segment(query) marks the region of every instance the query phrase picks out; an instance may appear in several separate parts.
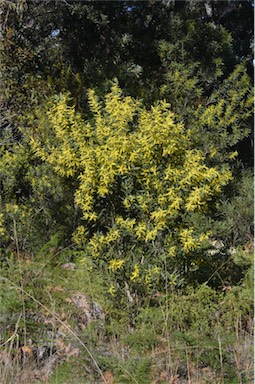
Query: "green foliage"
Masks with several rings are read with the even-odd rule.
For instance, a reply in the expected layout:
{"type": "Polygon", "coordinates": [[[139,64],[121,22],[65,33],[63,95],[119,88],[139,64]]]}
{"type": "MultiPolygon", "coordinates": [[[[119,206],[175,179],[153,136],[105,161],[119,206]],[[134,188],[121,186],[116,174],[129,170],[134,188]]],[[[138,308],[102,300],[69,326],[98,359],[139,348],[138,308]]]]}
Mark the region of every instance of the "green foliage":
{"type": "Polygon", "coordinates": [[[20,249],[27,250],[36,253],[45,242],[56,232],[63,232],[63,237],[65,237],[65,233],[74,229],[76,217],[75,209],[72,198],[73,194],[69,184],[64,182],[47,164],[38,163],[34,155],[29,146],[24,143],[17,143],[15,144],[2,146],[0,152],[1,159],[0,170],[1,184],[2,188],[1,193],[1,241],[3,245],[9,245],[13,239],[15,225],[19,240],[19,245],[20,249]],[[65,213],[69,213],[68,218],[65,213]],[[61,225],[58,224],[62,221],[61,225]]]}
{"type": "Polygon", "coordinates": [[[250,122],[249,120],[252,116],[253,95],[252,88],[249,77],[244,66],[239,64],[227,79],[226,79],[218,89],[212,93],[205,107],[199,106],[195,113],[195,118],[194,122],[197,127],[197,145],[202,146],[203,152],[207,154],[213,163],[227,160],[227,158],[232,159],[237,156],[237,152],[229,152],[228,150],[234,147],[239,142],[249,135],[250,129],[250,122]]]}
{"type": "Polygon", "coordinates": [[[172,25],[172,31],[167,40],[162,40],[159,42],[158,49],[163,69],[164,67],[165,81],[161,88],[161,94],[170,102],[172,110],[182,119],[190,120],[190,114],[193,115],[194,110],[203,99],[206,99],[213,89],[217,88],[226,69],[226,65],[232,54],[232,41],[231,34],[221,26],[216,27],[211,23],[206,23],[202,20],[191,14],[173,16],[172,25]]]}
{"type": "Polygon", "coordinates": [[[151,381],[151,359],[149,358],[141,358],[137,356],[136,358],[131,359],[127,361],[124,367],[124,370],[122,367],[122,371],[117,377],[118,382],[121,383],[125,384],[137,382],[139,383],[143,382],[145,384],[149,384],[151,381]],[[130,373],[128,372],[132,372],[132,374],[130,373]]]}
{"type": "Polygon", "coordinates": [[[244,246],[246,247],[246,252],[252,252],[253,230],[253,203],[254,205],[253,174],[248,170],[243,173],[240,182],[235,188],[236,190],[233,198],[224,200],[221,202],[219,210],[223,217],[222,221],[218,222],[218,233],[231,247],[244,246]]]}
{"type": "Polygon", "coordinates": [[[54,372],[50,377],[49,384],[59,384],[61,383],[72,384],[74,381],[81,384],[93,384],[87,379],[89,378],[85,378],[80,366],[79,365],[76,358],[73,358],[67,362],[63,362],[63,364],[59,365],[54,372]]]}

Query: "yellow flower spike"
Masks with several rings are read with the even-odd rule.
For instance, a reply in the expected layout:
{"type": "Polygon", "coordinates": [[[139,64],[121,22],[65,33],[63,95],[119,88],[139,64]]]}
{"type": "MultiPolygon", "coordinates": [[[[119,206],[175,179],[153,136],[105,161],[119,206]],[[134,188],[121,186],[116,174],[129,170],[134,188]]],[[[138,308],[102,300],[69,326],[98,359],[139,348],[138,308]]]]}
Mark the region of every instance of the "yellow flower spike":
{"type": "Polygon", "coordinates": [[[174,257],[176,254],[176,246],[171,246],[168,250],[168,252],[169,256],[174,257]]]}
{"type": "Polygon", "coordinates": [[[108,292],[111,296],[115,296],[116,292],[116,287],[112,284],[109,289],[108,292]]]}
{"type": "Polygon", "coordinates": [[[134,282],[139,280],[140,274],[140,272],[138,264],[135,264],[134,267],[134,269],[131,274],[130,279],[130,280],[134,282]]]}
{"type": "Polygon", "coordinates": [[[120,259],[116,260],[118,259],[112,259],[109,264],[110,264],[108,268],[111,272],[115,272],[117,270],[121,269],[123,265],[125,262],[125,260],[120,259]]]}
{"type": "Polygon", "coordinates": [[[103,197],[108,194],[109,191],[108,188],[102,185],[103,186],[99,186],[98,189],[98,194],[103,197]]]}
{"type": "Polygon", "coordinates": [[[116,240],[120,238],[120,233],[118,229],[115,229],[111,228],[106,236],[104,236],[104,240],[103,241],[107,244],[108,244],[115,241],[116,240]]]}
{"type": "Polygon", "coordinates": [[[199,242],[201,243],[207,240],[208,240],[211,235],[211,232],[209,231],[206,233],[202,233],[199,237],[199,242]]]}
{"type": "Polygon", "coordinates": [[[136,235],[139,238],[137,239],[141,239],[145,236],[147,227],[146,224],[141,222],[141,223],[138,224],[135,229],[136,235]]]}
{"type": "Polygon", "coordinates": [[[154,240],[157,235],[157,231],[158,232],[156,228],[155,229],[148,231],[146,235],[145,240],[147,242],[153,240],[154,240]]]}
{"type": "Polygon", "coordinates": [[[185,253],[190,253],[188,252],[195,250],[197,247],[198,249],[199,243],[192,237],[193,231],[193,229],[191,228],[189,229],[184,229],[181,231],[179,236],[182,247],[185,253]]]}

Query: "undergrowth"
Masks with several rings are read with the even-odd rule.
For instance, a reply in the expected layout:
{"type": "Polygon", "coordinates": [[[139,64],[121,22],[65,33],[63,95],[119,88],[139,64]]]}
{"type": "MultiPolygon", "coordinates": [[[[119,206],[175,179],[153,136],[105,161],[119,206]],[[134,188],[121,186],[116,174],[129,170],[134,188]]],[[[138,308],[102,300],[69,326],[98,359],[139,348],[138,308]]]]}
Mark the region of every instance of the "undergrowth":
{"type": "Polygon", "coordinates": [[[1,310],[0,325],[1,329],[0,372],[4,384],[19,382],[43,383],[46,379],[50,383],[110,383],[114,384],[137,383],[141,384],[152,383],[158,384],[175,383],[251,383],[253,379],[253,324],[252,317],[253,297],[252,293],[253,281],[252,269],[247,269],[246,275],[237,286],[229,286],[216,290],[205,283],[198,286],[190,285],[181,288],[171,285],[170,290],[143,297],[143,306],[138,306],[125,298],[118,303],[107,291],[104,275],[91,271],[78,263],[79,255],[71,249],[60,251],[48,244],[37,256],[30,258],[26,255],[19,255],[19,262],[15,253],[2,250],[1,273],[1,310]],[[71,297],[77,293],[87,295],[91,301],[97,303],[104,309],[104,323],[96,320],[81,326],[81,310],[74,306],[71,297]],[[71,260],[76,261],[72,270],[61,268],[71,260]],[[22,288],[20,284],[22,276],[22,288]]]}

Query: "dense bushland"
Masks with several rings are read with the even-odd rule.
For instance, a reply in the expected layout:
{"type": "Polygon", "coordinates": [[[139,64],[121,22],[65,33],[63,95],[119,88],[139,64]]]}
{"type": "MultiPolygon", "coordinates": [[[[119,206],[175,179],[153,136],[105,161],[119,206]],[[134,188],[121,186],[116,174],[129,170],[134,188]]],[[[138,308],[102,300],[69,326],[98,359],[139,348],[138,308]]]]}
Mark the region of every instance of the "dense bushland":
{"type": "Polygon", "coordinates": [[[251,1],[163,2],[4,1],[1,19],[2,47],[1,76],[4,87],[1,97],[0,168],[0,202],[1,332],[0,369],[4,382],[30,382],[139,383],[247,383],[252,381],[253,224],[252,123],[253,116],[252,63],[252,5],[251,1]]]}

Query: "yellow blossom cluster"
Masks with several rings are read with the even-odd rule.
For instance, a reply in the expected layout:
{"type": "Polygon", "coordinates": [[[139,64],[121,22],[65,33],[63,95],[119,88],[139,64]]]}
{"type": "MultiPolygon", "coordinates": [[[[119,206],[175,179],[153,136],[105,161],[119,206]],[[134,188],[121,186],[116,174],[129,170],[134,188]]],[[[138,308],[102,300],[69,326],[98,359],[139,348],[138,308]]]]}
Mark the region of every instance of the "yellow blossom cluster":
{"type": "Polygon", "coordinates": [[[5,232],[6,232],[4,226],[4,217],[3,213],[0,213],[0,236],[4,236],[5,232]]]}
{"type": "Polygon", "coordinates": [[[109,267],[108,267],[110,271],[114,272],[120,269],[121,269],[121,268],[125,262],[125,260],[117,259],[119,260],[115,259],[111,259],[113,260],[110,260],[109,267]]]}
{"type": "MultiPolygon", "coordinates": [[[[116,84],[102,102],[98,99],[94,91],[88,91],[89,104],[93,117],[86,122],[70,103],[68,95],[63,95],[50,106],[45,116],[41,118],[37,130],[31,133],[30,145],[36,156],[53,167],[54,171],[62,177],[73,178],[78,182],[74,197],[83,214],[84,226],[77,230],[74,239],[77,243],[86,240],[93,256],[97,258],[106,253],[107,249],[128,237],[129,241],[138,241],[146,244],[154,242],[159,236],[170,233],[166,251],[173,258],[179,250],[186,254],[194,252],[209,236],[205,233],[195,233],[195,229],[183,226],[178,219],[185,213],[206,210],[208,202],[221,191],[231,178],[231,172],[226,168],[208,166],[204,154],[192,145],[192,130],[187,130],[184,125],[176,121],[166,102],[162,100],[149,109],[144,108],[140,102],[130,97],[124,97],[116,84]],[[98,228],[86,239],[85,226],[98,228]]],[[[137,282],[141,277],[140,267],[135,260],[115,259],[113,252],[106,262],[108,270],[114,272],[131,263],[130,282],[137,282]]],[[[147,269],[146,285],[157,274],[156,270],[147,269]]]]}
{"type": "Polygon", "coordinates": [[[132,281],[138,281],[140,276],[140,270],[138,264],[136,264],[135,263],[134,268],[131,274],[130,279],[132,281]]]}

